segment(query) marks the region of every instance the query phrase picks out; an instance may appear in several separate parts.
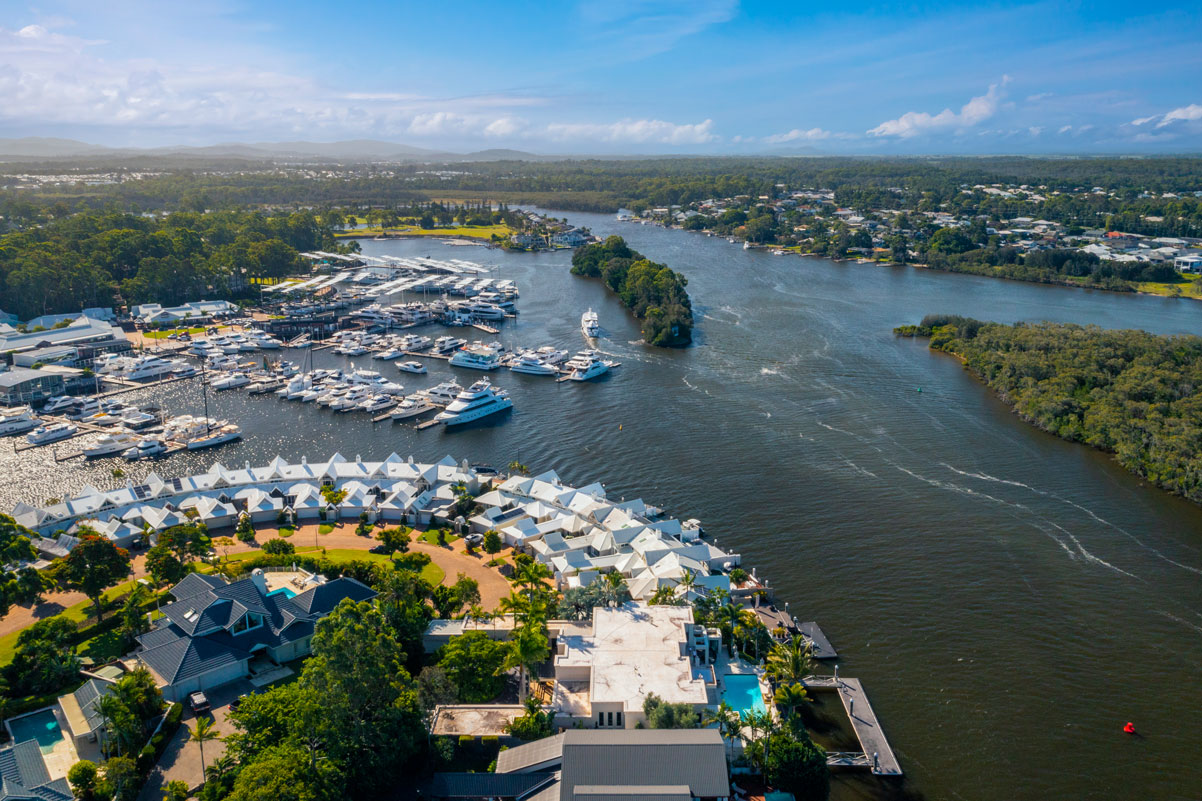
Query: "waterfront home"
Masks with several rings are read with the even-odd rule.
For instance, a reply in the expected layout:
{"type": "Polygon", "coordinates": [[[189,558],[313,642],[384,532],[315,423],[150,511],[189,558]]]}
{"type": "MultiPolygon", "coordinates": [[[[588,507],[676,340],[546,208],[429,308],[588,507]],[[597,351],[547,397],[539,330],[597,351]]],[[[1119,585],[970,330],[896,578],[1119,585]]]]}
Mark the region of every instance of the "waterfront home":
{"type": "Polygon", "coordinates": [[[38,741],[31,739],[0,749],[0,801],[18,800],[23,801],[72,801],[74,796],[66,779],[62,777],[51,780],[38,741]]]}
{"type": "Polygon", "coordinates": [[[236,312],[238,307],[229,301],[218,300],[216,301],[199,301],[186,303],[176,307],[164,307],[160,304],[151,303],[134,306],[131,310],[131,316],[145,324],[172,324],[184,321],[196,323],[236,312]]]}
{"type": "Polygon", "coordinates": [[[358,602],[376,597],[374,591],[354,579],[344,577],[329,581],[313,576],[307,588],[282,587],[270,590],[264,571],[255,569],[248,578],[230,583],[217,576],[191,573],[170,590],[175,601],[161,608],[162,616],[154,628],[138,637],[137,660],[151,671],[167,700],[180,701],[192,692],[216,687],[308,654],[315,622],[329,613],[345,598],[358,602]]]}
{"type": "Polygon", "coordinates": [[[437,773],[422,789],[425,796],[437,799],[501,799],[549,801],[606,801],[648,799],[659,801],[725,801],[731,794],[724,742],[716,729],[687,730],[590,731],[574,730],[505,750],[498,755],[495,773],[437,773]]]}

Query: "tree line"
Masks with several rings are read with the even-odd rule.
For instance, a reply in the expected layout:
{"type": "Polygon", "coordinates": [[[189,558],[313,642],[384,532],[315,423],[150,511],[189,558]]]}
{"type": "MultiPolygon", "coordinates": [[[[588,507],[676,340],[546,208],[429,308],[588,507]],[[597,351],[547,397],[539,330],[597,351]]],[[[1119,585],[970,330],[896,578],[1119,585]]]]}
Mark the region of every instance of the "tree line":
{"type": "Polygon", "coordinates": [[[693,320],[690,300],[686,290],[687,278],[664,265],[653,262],[629,247],[621,237],[611,235],[603,242],[590,244],[578,249],[573,256],[571,270],[573,274],[601,279],[640,320],[643,339],[650,344],[663,347],[681,347],[690,344],[693,320]]]}
{"type": "Polygon", "coordinates": [[[919,325],[896,328],[898,335],[930,337],[930,348],[957,355],[969,370],[995,390],[1023,419],[1058,436],[1111,452],[1120,464],[1143,479],[1202,504],[1202,338],[1194,336],[1161,336],[1138,330],[1114,330],[1064,323],[1048,323],[1003,325],[954,316],[926,316],[919,325]]]}

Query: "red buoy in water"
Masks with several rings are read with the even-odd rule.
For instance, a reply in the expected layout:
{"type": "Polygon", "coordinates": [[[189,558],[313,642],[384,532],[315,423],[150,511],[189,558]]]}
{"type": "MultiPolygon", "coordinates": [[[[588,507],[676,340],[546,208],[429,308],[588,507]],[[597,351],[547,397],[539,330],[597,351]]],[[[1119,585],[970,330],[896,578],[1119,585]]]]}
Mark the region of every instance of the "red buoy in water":
{"type": "Polygon", "coordinates": [[[1130,734],[1135,734],[1136,732],[1133,722],[1127,722],[1123,727],[1123,732],[1130,734]]]}

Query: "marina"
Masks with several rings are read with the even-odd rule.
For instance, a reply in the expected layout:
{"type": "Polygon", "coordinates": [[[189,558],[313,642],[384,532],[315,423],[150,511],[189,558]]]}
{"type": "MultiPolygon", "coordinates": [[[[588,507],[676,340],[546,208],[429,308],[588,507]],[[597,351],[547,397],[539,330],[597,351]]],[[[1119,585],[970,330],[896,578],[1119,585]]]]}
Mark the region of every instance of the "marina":
{"type": "MultiPolygon", "coordinates": [[[[1183,301],[1068,289],[901,268],[865,270],[819,258],[795,261],[675,230],[613,224],[601,215],[567,214],[601,235],[620,232],[643,254],[682,265],[696,306],[698,345],[683,351],[641,347],[638,326],[601,285],[569,276],[566,253],[494,254],[502,273],[522,286],[522,315],[503,324],[498,339],[513,348],[544,343],[574,354],[583,347],[578,315],[592,305],[605,325],[599,348],[624,365],[590,386],[558,385],[538,376],[503,376],[517,411],[495,426],[486,422],[452,433],[403,425],[387,428],[388,448],[435,460],[451,449],[500,466],[514,460],[554,467],[567,481],[601,480],[614,498],[655,488],[656,501],[704,519],[718,544],[769,570],[775,594],[824,628],[839,652],[840,671],[861,679],[904,768],[906,785],[933,798],[961,793],[989,801],[1031,796],[1138,795],[1150,784],[1188,796],[1191,786],[1164,784],[1164,765],[1191,759],[1199,738],[1175,726],[1181,711],[1148,688],[1165,681],[1189,686],[1202,653],[1195,636],[1161,612],[1186,621],[1195,615],[1196,577],[1130,540],[1125,531],[1177,563],[1201,569],[1194,546],[1202,534],[1196,508],[1137,482],[1101,455],[1029,430],[954,362],[889,334],[888,327],[946,308],[987,320],[1055,319],[1184,334],[1195,328],[1196,309],[1183,301]],[[1131,648],[1161,655],[1154,667],[1135,663],[1120,684],[1125,719],[1161,733],[1156,758],[1120,772],[1113,711],[1085,702],[1116,692],[1109,653],[1131,648]],[[1001,692],[1014,670],[1034,668],[1043,673],[1041,698],[1001,692]],[[1089,555],[1141,578],[1133,579],[1083,555],[1056,526],[1070,532],[1089,555]],[[1039,737],[1010,738],[1033,720],[1046,720],[1039,737]],[[981,773],[1025,777],[1021,782],[980,782],[981,773]],[[968,715],[977,726],[953,725],[968,715]]],[[[115,465],[136,478],[204,472],[216,459],[227,465],[262,464],[278,453],[293,462],[312,452],[374,453],[382,435],[364,416],[327,414],[310,404],[226,391],[219,396],[220,415],[239,422],[247,436],[208,453],[180,451],[145,464],[103,459],[54,464],[50,446],[20,453],[0,448],[0,464],[14,480],[0,490],[4,506],[109,483],[115,465]]],[[[193,382],[179,381],[132,392],[128,401],[199,415],[200,397],[193,382]]],[[[429,376],[380,371],[412,391],[472,375],[419,352],[429,376]]],[[[836,775],[833,799],[875,797],[870,770],[836,775]]],[[[366,253],[446,253],[437,243],[363,241],[366,253]]],[[[313,369],[340,369],[379,363],[326,351],[313,353],[313,369]]],[[[281,354],[300,365],[308,349],[281,354]]]]}

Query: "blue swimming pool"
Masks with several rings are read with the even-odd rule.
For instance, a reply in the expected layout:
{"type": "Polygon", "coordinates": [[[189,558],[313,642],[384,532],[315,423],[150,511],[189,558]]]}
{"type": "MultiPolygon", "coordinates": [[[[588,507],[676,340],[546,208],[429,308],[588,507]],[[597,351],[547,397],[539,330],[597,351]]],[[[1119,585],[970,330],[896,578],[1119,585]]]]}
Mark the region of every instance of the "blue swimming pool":
{"type": "Polygon", "coordinates": [[[723,680],[724,688],[722,695],[722,699],[729,707],[738,712],[762,712],[767,711],[762,696],[758,677],[753,674],[727,674],[723,680]]]}
{"type": "Polygon", "coordinates": [[[267,594],[270,596],[284,594],[286,598],[294,598],[299,593],[286,586],[271,592],[267,594]]]}
{"type": "Polygon", "coordinates": [[[64,740],[64,736],[53,711],[46,709],[32,714],[8,721],[8,725],[13,737],[14,744],[30,740],[37,740],[42,754],[51,754],[58,743],[64,740]]]}

